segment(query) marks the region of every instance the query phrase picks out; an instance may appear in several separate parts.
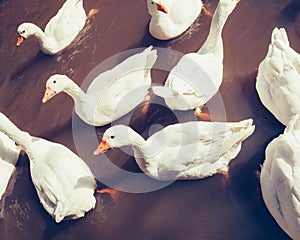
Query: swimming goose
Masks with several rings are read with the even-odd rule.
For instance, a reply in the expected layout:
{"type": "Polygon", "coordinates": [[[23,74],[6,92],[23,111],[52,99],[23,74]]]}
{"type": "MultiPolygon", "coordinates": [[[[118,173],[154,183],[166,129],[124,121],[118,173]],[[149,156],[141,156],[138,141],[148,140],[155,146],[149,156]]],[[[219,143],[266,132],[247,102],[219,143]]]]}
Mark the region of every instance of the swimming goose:
{"type": "Polygon", "coordinates": [[[164,85],[165,86],[153,86],[152,88],[155,94],[163,98],[168,106],[170,108],[174,110],[184,110],[195,109],[195,115],[201,117],[201,109],[205,103],[213,97],[217,92],[222,82],[223,74],[223,51],[222,30],[228,17],[232,13],[238,2],[238,0],[220,0],[213,16],[209,34],[206,41],[197,53],[190,53],[186,54],[180,59],[178,63],[171,71],[164,85]]]}
{"type": "Polygon", "coordinates": [[[57,223],[65,219],[75,219],[83,217],[86,213],[95,207],[96,201],[94,195],[94,191],[96,184],[94,177],[88,166],[75,154],[66,147],[61,144],[48,141],[44,139],[30,136],[27,132],[23,132],[18,128],[2,113],[0,113],[0,131],[7,135],[8,137],[22,147],[29,157],[30,163],[30,169],[31,177],[41,203],[47,212],[54,218],[57,223]]]}
{"type": "Polygon", "coordinates": [[[300,239],[300,178],[299,174],[300,164],[299,153],[300,145],[300,115],[298,114],[292,117],[283,134],[276,138],[267,146],[265,154],[265,160],[262,167],[260,178],[262,194],[265,204],[272,215],[281,228],[293,239],[300,239]]]}
{"type": "Polygon", "coordinates": [[[125,146],[129,146],[133,149],[135,158],[142,171],[149,176],[157,180],[198,179],[207,177],[217,173],[226,173],[228,170],[228,165],[231,160],[236,157],[240,150],[242,142],[252,134],[255,128],[252,119],[248,119],[240,122],[210,122],[194,121],[170,125],[155,133],[146,140],[131,128],[124,125],[116,125],[111,127],[106,130],[98,147],[93,154],[97,155],[111,148],[119,148],[125,146]]]}
{"type": "Polygon", "coordinates": [[[43,100],[44,104],[46,102],[60,92],[64,92],[71,96],[74,101],[75,111],[82,120],[88,124],[96,126],[100,126],[105,125],[123,116],[128,113],[145,100],[148,98],[148,90],[151,86],[151,75],[150,71],[157,58],[157,52],[150,46],[142,52],[129,57],[113,68],[97,76],[90,85],[86,92],[83,92],[77,84],[65,75],[52,75],[47,81],[45,94],[43,100]]]}
{"type": "Polygon", "coordinates": [[[178,37],[188,29],[193,23],[200,14],[203,7],[207,14],[210,13],[204,8],[201,0],[147,0],[148,13],[152,16],[149,25],[149,31],[152,36],[160,40],[167,40],[178,37]]]}
{"type": "MultiPolygon", "coordinates": [[[[87,17],[85,11],[83,7],[83,0],[66,0],[66,1],[56,15],[50,19],[45,28],[44,32],[35,24],[26,22],[19,25],[18,29],[19,37],[17,42],[17,46],[20,46],[23,41],[30,36],[34,36],[38,41],[41,50],[46,54],[52,55],[56,54],[64,49],[71,44],[71,43],[82,29],[84,27],[87,17]]],[[[92,9],[88,17],[90,17],[95,14],[98,10],[92,9]]]]}
{"type": "Polygon", "coordinates": [[[256,88],[260,99],[263,104],[282,124],[287,125],[294,114],[300,113],[300,69],[300,55],[295,50],[290,47],[289,41],[286,32],[284,28],[274,28],[271,38],[271,42],[266,56],[260,64],[258,70],[256,85],[256,88]]]}

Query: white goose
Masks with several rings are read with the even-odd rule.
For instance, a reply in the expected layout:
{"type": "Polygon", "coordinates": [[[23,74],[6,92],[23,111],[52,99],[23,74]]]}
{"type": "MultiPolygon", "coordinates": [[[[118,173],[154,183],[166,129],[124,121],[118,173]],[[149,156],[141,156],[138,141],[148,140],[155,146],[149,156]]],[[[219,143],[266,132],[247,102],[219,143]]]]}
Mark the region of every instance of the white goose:
{"type": "Polygon", "coordinates": [[[14,142],[2,132],[0,132],[0,199],[1,201],[3,195],[5,192],[8,185],[10,179],[15,169],[15,166],[17,162],[19,156],[20,150],[18,150],[14,142]]]}
{"type": "Polygon", "coordinates": [[[290,47],[286,32],[284,28],[279,29],[274,27],[271,38],[271,42],[266,56],[260,64],[258,70],[256,85],[257,92],[263,104],[279,121],[285,125],[287,125],[294,114],[300,113],[300,69],[300,55],[290,47]]]}
{"type": "Polygon", "coordinates": [[[299,150],[300,148],[300,115],[298,114],[293,116],[283,134],[276,138],[267,146],[265,155],[266,155],[261,171],[260,177],[262,194],[265,204],[276,221],[285,232],[293,239],[300,239],[300,178],[299,174],[300,164],[299,158],[300,154],[299,150]]]}
{"type": "Polygon", "coordinates": [[[178,37],[188,29],[193,23],[200,14],[202,9],[203,5],[201,0],[147,0],[148,13],[152,16],[149,25],[149,31],[151,35],[155,38],[162,40],[167,40],[178,37]]]}
{"type": "Polygon", "coordinates": [[[56,222],[61,222],[64,218],[71,219],[76,219],[84,216],[84,214],[95,207],[96,201],[94,194],[94,189],[96,185],[94,177],[87,165],[75,154],[66,147],[60,144],[54,143],[41,138],[33,137],[17,128],[3,113],[0,113],[0,131],[4,133],[11,139],[21,146],[28,156],[30,160],[30,167],[31,177],[35,187],[41,203],[47,212],[54,218],[56,222]]]}
{"type": "Polygon", "coordinates": [[[105,125],[123,116],[128,113],[146,99],[148,95],[148,91],[151,86],[151,69],[157,58],[157,54],[156,50],[152,50],[152,45],[142,52],[129,57],[113,68],[97,76],[90,85],[85,94],[79,86],[65,75],[53,75],[47,80],[46,87],[46,91],[43,100],[44,104],[46,102],[60,92],[65,92],[73,98],[75,106],[75,111],[82,120],[88,124],[96,126],[100,126],[105,125]]]}
{"type": "Polygon", "coordinates": [[[240,150],[242,142],[253,133],[255,127],[252,124],[252,119],[231,123],[223,122],[209,122],[195,121],[179,124],[170,125],[159,131],[154,134],[146,140],[131,128],[123,125],[115,125],[106,130],[104,134],[101,142],[93,154],[97,155],[111,148],[118,148],[124,146],[131,146],[134,152],[134,156],[141,170],[151,177],[158,180],[194,179],[198,179],[207,177],[217,173],[223,173],[228,171],[228,165],[231,160],[236,157],[240,150]]]}
{"type": "MultiPolygon", "coordinates": [[[[61,8],[54,17],[52,17],[46,26],[44,32],[37,26],[32,23],[23,23],[19,26],[17,30],[20,35],[18,39],[17,46],[20,46],[24,39],[33,36],[37,39],[41,50],[46,54],[53,55],[61,51],[71,44],[71,43],[82,29],[84,27],[87,17],[85,11],[83,7],[83,0],[66,0],[66,1],[61,8]]],[[[90,12],[89,17],[96,13],[98,11],[94,9],[90,12]]]]}
{"type": "Polygon", "coordinates": [[[223,76],[223,51],[222,30],[228,17],[236,6],[239,0],[220,0],[213,16],[209,34],[207,39],[204,44],[197,53],[191,53],[185,54],[171,71],[166,81],[164,86],[156,86],[152,87],[155,94],[163,98],[168,106],[174,110],[182,110],[195,109],[195,115],[201,117],[201,109],[205,103],[215,95],[221,85],[223,76]]]}

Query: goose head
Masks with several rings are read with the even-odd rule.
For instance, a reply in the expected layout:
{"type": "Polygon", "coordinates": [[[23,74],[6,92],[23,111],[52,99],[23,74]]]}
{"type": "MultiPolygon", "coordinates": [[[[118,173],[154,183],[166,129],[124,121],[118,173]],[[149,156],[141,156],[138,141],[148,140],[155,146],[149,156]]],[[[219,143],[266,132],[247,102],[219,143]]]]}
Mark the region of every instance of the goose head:
{"type": "Polygon", "coordinates": [[[30,23],[23,23],[18,27],[17,31],[19,35],[17,43],[17,46],[20,46],[24,40],[33,35],[36,33],[36,26],[34,24],[30,23]]]}
{"type": "Polygon", "coordinates": [[[168,11],[168,6],[163,1],[159,0],[147,0],[147,4],[149,13],[150,15],[154,15],[158,12],[162,12],[166,14],[167,14],[169,10],[168,11]]]}
{"type": "Polygon", "coordinates": [[[55,74],[56,75],[52,75],[47,81],[46,84],[46,88],[44,96],[42,100],[43,103],[45,103],[52,98],[57,94],[63,91],[68,87],[71,80],[65,75],[55,74]]]}
{"type": "Polygon", "coordinates": [[[118,148],[123,146],[127,146],[132,144],[137,136],[136,132],[130,128],[124,125],[117,125],[107,129],[104,133],[101,142],[95,151],[94,150],[94,155],[97,155],[106,151],[110,149],[111,148],[118,148]]]}

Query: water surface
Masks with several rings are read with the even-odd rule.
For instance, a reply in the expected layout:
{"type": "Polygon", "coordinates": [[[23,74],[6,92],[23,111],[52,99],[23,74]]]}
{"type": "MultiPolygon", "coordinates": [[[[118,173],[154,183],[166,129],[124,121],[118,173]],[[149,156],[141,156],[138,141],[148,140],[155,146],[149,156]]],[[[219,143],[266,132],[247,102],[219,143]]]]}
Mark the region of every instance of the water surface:
{"type": "MultiPolygon", "coordinates": [[[[226,239],[230,240],[251,239],[290,239],[276,223],[268,212],[262,200],[257,174],[264,159],[264,150],[268,143],[283,131],[283,127],[262,105],[255,90],[255,80],[259,63],[265,56],[270,39],[271,30],[275,27],[285,27],[292,47],[300,52],[300,37],[299,5],[297,1],[277,0],[242,0],[227,21],[223,32],[224,48],[224,77],[220,92],[224,103],[227,121],[237,121],[247,118],[253,118],[256,129],[253,135],[243,144],[242,151],[230,165],[229,178],[219,174],[203,180],[193,181],[177,181],[167,187],[157,191],[142,194],[120,193],[119,199],[114,203],[108,195],[97,195],[97,207],[83,219],[55,224],[40,204],[30,178],[28,160],[27,156],[20,156],[16,171],[10,183],[7,197],[0,202],[0,225],[1,239],[180,239],[226,239]]],[[[16,29],[19,24],[25,21],[37,22],[43,29],[48,21],[62,4],[63,0],[42,1],[36,0],[1,0],[0,5],[0,71],[0,110],[9,116],[20,128],[38,136],[61,143],[76,151],[73,139],[71,119],[73,107],[71,97],[61,94],[44,105],[41,103],[46,81],[50,75],[56,73],[67,74],[80,85],[93,68],[106,59],[125,50],[152,45],[176,50],[185,53],[198,50],[205,40],[209,30],[210,20],[209,16],[200,16],[191,28],[183,35],[173,41],[159,41],[152,38],[147,29],[149,18],[145,1],[137,0],[120,1],[116,0],[85,0],[84,4],[87,11],[92,8],[99,8],[99,13],[89,21],[74,45],[58,56],[50,57],[39,52],[36,40],[28,39],[19,49],[15,45],[17,37],[16,29]]],[[[152,105],[146,118],[133,119],[131,125],[146,136],[151,125],[158,122],[163,125],[169,124],[171,113],[161,106],[158,110],[152,105]]],[[[128,157],[120,151],[115,150],[108,153],[116,164],[130,171],[136,172],[140,171],[132,158],[128,157]]],[[[168,72],[153,71],[153,82],[162,85],[168,72]]],[[[214,11],[217,0],[204,2],[210,10],[214,11]]],[[[100,136],[107,127],[96,129],[100,136]]],[[[88,163],[92,165],[99,159],[95,158],[88,163]]],[[[97,174],[98,169],[92,168],[93,172],[97,174]]],[[[192,111],[186,113],[192,117],[192,111]]]]}

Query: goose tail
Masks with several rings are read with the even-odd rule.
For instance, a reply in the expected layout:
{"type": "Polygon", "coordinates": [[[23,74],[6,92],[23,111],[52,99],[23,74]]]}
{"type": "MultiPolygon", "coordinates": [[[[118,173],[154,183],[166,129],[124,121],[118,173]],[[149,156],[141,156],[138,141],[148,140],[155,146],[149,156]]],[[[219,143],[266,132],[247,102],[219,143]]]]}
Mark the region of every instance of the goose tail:
{"type": "Polygon", "coordinates": [[[253,124],[253,120],[252,119],[248,119],[234,124],[230,130],[232,131],[227,131],[225,134],[224,141],[219,159],[215,164],[215,169],[217,169],[217,172],[222,173],[228,173],[229,163],[237,156],[241,149],[242,142],[246,139],[254,132],[255,128],[253,124]]]}
{"type": "Polygon", "coordinates": [[[184,96],[175,90],[166,86],[152,86],[153,93],[158,96],[164,98],[165,101],[169,108],[173,109],[174,110],[186,110],[191,109],[193,108],[189,102],[188,102],[184,96]]]}
{"type": "Polygon", "coordinates": [[[277,41],[281,42],[281,43],[289,46],[289,42],[287,34],[284,28],[274,28],[272,32],[271,39],[271,44],[273,44],[277,41]]]}
{"type": "Polygon", "coordinates": [[[234,123],[229,130],[225,134],[225,138],[223,146],[223,151],[224,149],[225,154],[232,154],[231,159],[235,157],[238,153],[240,150],[242,142],[248,138],[253,133],[255,129],[255,125],[253,125],[253,120],[251,119],[247,119],[236,123],[234,123]]]}

